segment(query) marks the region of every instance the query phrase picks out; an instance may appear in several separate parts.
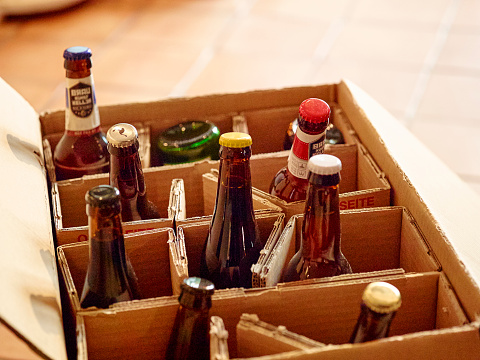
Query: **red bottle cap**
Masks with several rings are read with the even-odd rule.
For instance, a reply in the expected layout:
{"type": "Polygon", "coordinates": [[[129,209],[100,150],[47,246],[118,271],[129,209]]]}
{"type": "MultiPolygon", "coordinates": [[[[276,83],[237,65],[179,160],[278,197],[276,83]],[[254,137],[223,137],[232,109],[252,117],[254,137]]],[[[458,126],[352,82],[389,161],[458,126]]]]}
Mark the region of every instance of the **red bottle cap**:
{"type": "Polygon", "coordinates": [[[323,123],[328,122],[330,115],[330,108],[328,104],[324,101],[320,99],[316,98],[311,98],[304,100],[301,104],[299,108],[299,115],[306,121],[313,123],[323,123]]]}

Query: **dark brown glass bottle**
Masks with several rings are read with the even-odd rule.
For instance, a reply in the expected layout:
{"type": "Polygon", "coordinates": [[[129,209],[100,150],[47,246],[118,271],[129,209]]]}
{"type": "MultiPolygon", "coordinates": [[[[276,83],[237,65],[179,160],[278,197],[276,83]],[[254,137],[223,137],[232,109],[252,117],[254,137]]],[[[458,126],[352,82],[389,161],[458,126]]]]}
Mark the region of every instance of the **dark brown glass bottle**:
{"type": "Polygon", "coordinates": [[[253,208],[250,166],[251,148],[252,141],[250,135],[236,132],[221,134],[220,141],[220,156],[219,175],[214,213],[206,241],[202,252],[200,268],[200,276],[212,281],[217,289],[239,287],[250,288],[252,284],[252,278],[251,267],[258,259],[261,246],[253,208]]]}
{"type": "Polygon", "coordinates": [[[54,161],[57,181],[80,177],[84,175],[109,172],[107,142],[104,134],[100,128],[100,119],[95,96],[95,89],[91,70],[92,64],[90,59],[92,54],[90,48],[78,46],[69,48],[64,51],[64,66],[66,70],[66,98],[65,131],[54,151],[54,161]]]}
{"type": "Polygon", "coordinates": [[[184,279],[184,281],[181,285],[181,293],[178,299],[179,305],[166,353],[165,360],[187,360],[191,359],[206,360],[210,359],[209,330],[209,311],[212,305],[211,298],[215,289],[213,283],[205,279],[194,277],[184,279]]]}
{"type": "Polygon", "coordinates": [[[302,102],[299,108],[298,126],[288,160],[287,166],[279,171],[274,177],[270,185],[269,193],[289,202],[305,200],[308,183],[307,176],[307,163],[309,158],[314,155],[323,153],[325,141],[325,132],[329,122],[330,108],[328,104],[321,99],[311,98],[302,102]]]}
{"type": "Polygon", "coordinates": [[[369,284],[364,291],[362,298],[361,309],[358,319],[350,339],[350,343],[361,343],[382,338],[388,337],[391,324],[394,317],[401,304],[401,295],[398,289],[394,286],[385,282],[375,282],[369,284]]]}
{"type": "Polygon", "coordinates": [[[89,190],[85,197],[87,204],[86,208],[89,222],[89,250],[90,258],[80,303],[83,308],[94,306],[101,308],[106,308],[113,303],[132,300],[138,297],[136,293],[137,289],[136,277],[125,253],[123,233],[120,214],[120,194],[116,188],[106,185],[100,185],[89,190]]]}
{"type": "Polygon", "coordinates": [[[118,188],[121,196],[122,212],[122,218],[123,222],[160,218],[160,215],[155,205],[147,199],[146,186],[142,166],[138,150],[139,146],[137,129],[132,125],[127,123],[120,123],[111,127],[107,132],[108,148],[110,155],[110,185],[118,188]]]}
{"type": "Polygon", "coordinates": [[[321,154],[311,157],[308,162],[309,183],[302,228],[302,236],[300,249],[290,261],[285,271],[283,279],[285,282],[333,276],[352,273],[351,266],[341,251],[340,237],[339,188],[341,164],[340,160],[332,155],[321,154]]]}

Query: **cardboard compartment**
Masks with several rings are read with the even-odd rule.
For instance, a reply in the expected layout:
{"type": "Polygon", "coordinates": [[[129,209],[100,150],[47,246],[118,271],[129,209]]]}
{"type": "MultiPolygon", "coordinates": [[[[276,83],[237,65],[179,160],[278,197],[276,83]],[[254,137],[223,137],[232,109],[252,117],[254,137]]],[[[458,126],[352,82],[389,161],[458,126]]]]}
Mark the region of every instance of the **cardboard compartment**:
{"type": "MultiPolygon", "coordinates": [[[[55,133],[47,135],[43,139],[43,148],[45,160],[45,166],[47,170],[48,177],[51,183],[56,181],[55,167],[53,159],[54,150],[63,135],[63,132],[59,133],[55,133]]],[[[151,163],[150,148],[151,148],[150,137],[150,128],[138,122],[131,123],[137,128],[139,143],[139,154],[143,167],[149,167],[151,163]]],[[[106,134],[109,128],[102,125],[102,131],[106,134]]]]}
{"type": "MultiPolygon", "coordinates": [[[[340,201],[339,205],[341,210],[387,206],[391,205],[390,192],[391,188],[384,174],[378,167],[373,159],[364,146],[359,143],[355,145],[340,145],[326,146],[325,153],[334,155],[342,161],[342,166],[340,188],[340,201]]],[[[251,161],[252,177],[252,183],[254,187],[254,193],[278,206],[285,212],[287,220],[293,215],[303,213],[304,209],[304,201],[299,201],[288,203],[268,193],[270,183],[277,172],[287,164],[289,152],[285,151],[271,154],[264,154],[253,156],[251,161]]]]}
{"type": "MultiPolygon", "coordinates": [[[[143,221],[137,221],[124,223],[124,229],[125,233],[149,230],[156,228],[171,227],[172,223],[171,200],[172,183],[182,178],[185,195],[185,208],[182,217],[195,218],[211,215],[211,212],[205,212],[205,202],[209,202],[211,198],[215,199],[216,188],[213,194],[204,196],[202,174],[207,173],[213,168],[218,167],[218,162],[214,161],[203,162],[144,169],[148,197],[158,208],[162,218],[143,221]]],[[[109,182],[108,174],[98,174],[76,179],[62,181],[52,184],[52,193],[53,213],[58,245],[87,240],[88,236],[87,226],[88,220],[85,210],[85,193],[92,187],[109,182]]],[[[256,195],[254,195],[254,210],[279,211],[279,207],[256,195]]]]}
{"type": "MultiPolygon", "coordinates": [[[[217,291],[213,298],[210,314],[221,317],[229,334],[228,341],[230,357],[237,357],[239,353],[237,347],[236,326],[243,313],[257,314],[261,319],[276,326],[282,325],[291,331],[325,344],[342,344],[348,342],[349,337],[358,316],[361,295],[367,283],[373,280],[366,279],[362,281],[338,282],[282,288],[270,288],[262,291],[234,289],[217,291]]],[[[165,352],[178,304],[177,298],[173,296],[168,298],[156,299],[137,306],[117,306],[114,311],[103,310],[81,313],[84,333],[77,338],[85,343],[78,348],[86,348],[90,359],[144,359],[157,358],[165,352]]],[[[426,333],[438,347],[428,348],[430,358],[444,356],[442,342],[444,332],[441,327],[461,326],[468,321],[454,296],[447,296],[446,291],[451,293],[448,282],[441,272],[431,272],[379,278],[396,286],[402,294],[403,302],[391,328],[391,336],[422,332],[426,333]]],[[[472,343],[472,332],[453,331],[460,341],[449,345],[453,346],[447,353],[464,353],[466,348],[476,351],[480,348],[478,338],[472,343]]],[[[314,353],[321,359],[321,352],[331,347],[327,346],[316,350],[310,350],[306,353],[297,353],[298,358],[311,359],[308,355],[314,353]]],[[[397,351],[407,351],[411,345],[410,338],[403,339],[396,342],[397,351]]],[[[288,359],[291,353],[278,354],[278,359],[288,359]]]]}

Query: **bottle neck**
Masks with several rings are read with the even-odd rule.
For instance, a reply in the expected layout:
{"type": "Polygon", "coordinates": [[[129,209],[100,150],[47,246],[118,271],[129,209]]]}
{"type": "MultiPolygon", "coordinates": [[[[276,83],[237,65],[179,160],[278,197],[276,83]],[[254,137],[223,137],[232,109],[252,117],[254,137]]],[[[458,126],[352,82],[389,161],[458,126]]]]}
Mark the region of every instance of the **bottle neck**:
{"type": "Polygon", "coordinates": [[[89,136],[94,134],[100,132],[100,119],[98,109],[96,102],[94,82],[90,69],[91,65],[90,60],[70,61],[65,60],[66,76],[66,101],[65,128],[68,136],[89,136]]]}
{"type": "Polygon", "coordinates": [[[101,209],[88,206],[89,216],[88,215],[89,230],[89,244],[90,260],[87,274],[90,287],[93,292],[100,294],[111,294],[114,296],[119,293],[117,288],[120,283],[123,290],[128,288],[126,257],[125,253],[123,233],[120,215],[118,211],[108,214],[103,214],[101,209]],[[110,285],[113,288],[109,289],[110,285]]]}
{"type": "Polygon", "coordinates": [[[121,148],[112,146],[109,143],[108,148],[110,155],[110,185],[117,187],[121,195],[122,211],[122,217],[123,221],[141,220],[138,210],[138,201],[146,196],[146,186],[141,162],[138,150],[138,144],[134,144],[128,147],[121,148]]]}
{"type": "Polygon", "coordinates": [[[361,311],[349,343],[360,343],[377,339],[383,338],[388,336],[391,323],[396,313],[397,312],[392,312],[384,314],[377,313],[368,308],[363,302],[361,306],[361,311]]]}
{"type": "Polygon", "coordinates": [[[308,179],[310,181],[307,192],[302,231],[303,236],[302,241],[302,253],[304,258],[317,262],[336,261],[340,255],[340,225],[338,176],[336,181],[332,181],[331,176],[324,176],[315,174],[308,179]]]}
{"type": "Polygon", "coordinates": [[[305,131],[299,126],[296,131],[291,150],[289,155],[287,168],[292,175],[298,178],[307,179],[307,165],[308,159],[314,155],[323,153],[324,151],[325,141],[326,125],[322,132],[314,133],[309,133],[305,131]]]}

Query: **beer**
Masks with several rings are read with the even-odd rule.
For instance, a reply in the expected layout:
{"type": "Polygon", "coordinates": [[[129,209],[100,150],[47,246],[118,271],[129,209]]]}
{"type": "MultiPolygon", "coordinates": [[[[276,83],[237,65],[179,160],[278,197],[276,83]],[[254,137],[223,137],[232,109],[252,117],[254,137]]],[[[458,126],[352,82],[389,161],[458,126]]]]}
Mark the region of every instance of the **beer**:
{"type": "Polygon", "coordinates": [[[120,214],[120,194],[116,188],[106,185],[100,185],[89,190],[85,195],[89,227],[89,263],[80,302],[83,309],[92,306],[100,308],[107,308],[113,303],[132,300],[138,298],[136,276],[125,254],[123,233],[120,214]]]}
{"type": "Polygon", "coordinates": [[[138,150],[139,146],[137,129],[132,125],[127,123],[120,123],[113,126],[107,131],[108,149],[110,156],[110,185],[114,186],[118,188],[121,196],[122,212],[122,219],[124,222],[156,218],[160,218],[157,208],[147,197],[146,188],[142,166],[138,150]]]}
{"type": "Polygon", "coordinates": [[[328,104],[321,99],[311,98],[302,102],[299,108],[298,125],[290,154],[289,154],[287,166],[281,169],[274,177],[269,188],[269,193],[278,197],[287,202],[305,200],[308,183],[307,176],[307,163],[309,158],[314,155],[324,153],[325,133],[329,122],[330,108],[328,104]]]}
{"type": "Polygon", "coordinates": [[[218,142],[220,133],[216,125],[208,121],[193,120],[180,123],[167,129],[161,133],[157,141],[157,147],[159,154],[159,163],[162,165],[193,162],[207,159],[218,160],[219,143],[218,142]]]}
{"type": "Polygon", "coordinates": [[[401,304],[401,295],[398,289],[394,286],[385,282],[372,282],[366,288],[362,296],[361,311],[350,339],[350,343],[359,343],[388,337],[391,324],[394,317],[401,304]]]}
{"type": "Polygon", "coordinates": [[[62,180],[80,177],[87,174],[106,173],[109,169],[108,164],[109,158],[105,135],[100,128],[100,118],[96,103],[94,83],[91,71],[92,64],[90,59],[92,54],[90,48],[78,46],[69,48],[64,51],[64,66],[66,70],[66,98],[65,131],[54,151],[54,160],[56,176],[56,180],[62,180]]]}
{"type": "Polygon", "coordinates": [[[220,141],[220,155],[219,176],[217,188],[215,207],[207,238],[202,253],[200,268],[200,276],[212,281],[217,289],[237,287],[251,288],[252,284],[252,277],[251,266],[257,261],[261,247],[253,207],[250,162],[252,141],[250,135],[236,132],[221,134],[220,141]]]}
{"type": "Polygon", "coordinates": [[[183,360],[192,359],[207,360],[210,358],[209,335],[209,310],[212,305],[211,296],[213,295],[215,288],[212,282],[198,277],[191,277],[184,280],[181,286],[181,293],[178,299],[179,303],[165,358],[167,360],[183,360]]]}
{"type": "Polygon", "coordinates": [[[351,266],[341,251],[341,237],[339,203],[339,189],[341,161],[333,155],[320,154],[312,157],[308,160],[309,184],[305,206],[300,249],[289,262],[284,275],[284,282],[334,276],[352,273],[351,266]]]}

